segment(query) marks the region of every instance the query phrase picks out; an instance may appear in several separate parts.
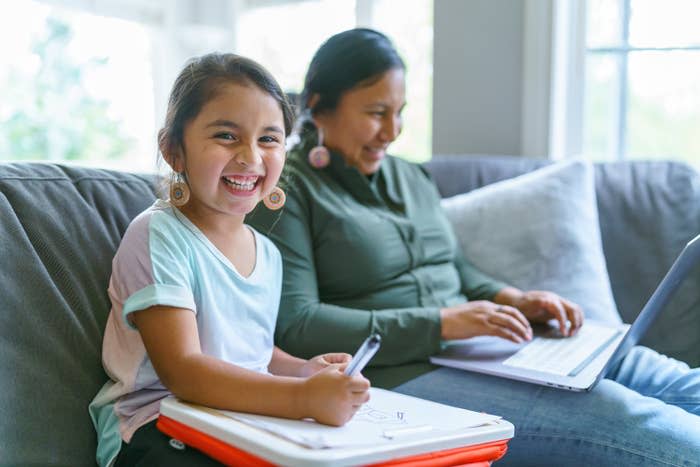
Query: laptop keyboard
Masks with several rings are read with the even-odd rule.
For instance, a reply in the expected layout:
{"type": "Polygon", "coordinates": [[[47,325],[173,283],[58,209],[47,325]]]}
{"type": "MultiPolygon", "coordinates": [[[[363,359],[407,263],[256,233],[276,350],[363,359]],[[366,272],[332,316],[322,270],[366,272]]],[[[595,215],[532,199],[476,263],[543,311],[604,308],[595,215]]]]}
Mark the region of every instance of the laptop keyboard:
{"type": "Polygon", "coordinates": [[[537,337],[503,362],[504,365],[525,369],[565,376],[575,376],[591,361],[605,349],[620,332],[618,329],[601,326],[591,323],[585,323],[576,336],[564,338],[537,337]]]}

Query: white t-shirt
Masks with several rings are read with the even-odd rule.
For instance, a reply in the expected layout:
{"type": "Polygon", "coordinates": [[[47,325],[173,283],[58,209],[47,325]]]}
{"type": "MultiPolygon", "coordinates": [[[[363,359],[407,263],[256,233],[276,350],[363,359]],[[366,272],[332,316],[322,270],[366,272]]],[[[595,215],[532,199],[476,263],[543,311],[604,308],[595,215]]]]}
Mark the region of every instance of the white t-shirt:
{"type": "Polygon", "coordinates": [[[271,241],[253,229],[256,247],[256,262],[252,273],[247,277],[242,276],[228,259],[181,212],[165,201],[159,200],[134,219],[125,233],[114,259],[108,292],[112,303],[103,341],[103,365],[111,379],[90,404],[90,412],[98,432],[98,447],[97,458],[100,465],[109,465],[119,452],[122,440],[128,442],[136,429],[157,417],[161,399],[171,394],[160,381],[145,350],[141,337],[129,321],[130,313],[158,305],[189,309],[195,314],[202,352],[253,371],[267,372],[273,349],[273,336],[281,292],[282,264],[280,253],[271,241]]]}

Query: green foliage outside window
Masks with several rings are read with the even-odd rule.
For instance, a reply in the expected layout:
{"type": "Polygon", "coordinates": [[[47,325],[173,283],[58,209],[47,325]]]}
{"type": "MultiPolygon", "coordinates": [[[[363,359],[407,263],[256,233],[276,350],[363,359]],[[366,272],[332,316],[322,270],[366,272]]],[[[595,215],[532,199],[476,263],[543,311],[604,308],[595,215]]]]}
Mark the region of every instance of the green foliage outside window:
{"type": "Polygon", "coordinates": [[[70,56],[68,49],[72,36],[70,26],[62,20],[48,17],[43,35],[34,39],[30,51],[38,65],[33,73],[18,67],[12,68],[0,85],[5,91],[2,105],[5,109],[0,114],[0,159],[11,160],[56,160],[119,159],[134,142],[121,130],[121,122],[109,115],[109,105],[107,101],[93,96],[85,89],[87,74],[107,63],[107,58],[92,58],[80,61],[70,56]]]}

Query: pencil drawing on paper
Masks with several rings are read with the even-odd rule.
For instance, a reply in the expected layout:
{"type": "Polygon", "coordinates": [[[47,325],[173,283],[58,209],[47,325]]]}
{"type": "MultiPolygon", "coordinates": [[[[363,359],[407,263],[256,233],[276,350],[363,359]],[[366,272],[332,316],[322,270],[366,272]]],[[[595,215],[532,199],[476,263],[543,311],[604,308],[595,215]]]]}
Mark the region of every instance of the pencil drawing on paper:
{"type": "Polygon", "coordinates": [[[392,412],[376,409],[368,404],[364,404],[356,413],[352,421],[365,422],[383,425],[405,425],[407,422],[405,412],[400,411],[392,412]]]}

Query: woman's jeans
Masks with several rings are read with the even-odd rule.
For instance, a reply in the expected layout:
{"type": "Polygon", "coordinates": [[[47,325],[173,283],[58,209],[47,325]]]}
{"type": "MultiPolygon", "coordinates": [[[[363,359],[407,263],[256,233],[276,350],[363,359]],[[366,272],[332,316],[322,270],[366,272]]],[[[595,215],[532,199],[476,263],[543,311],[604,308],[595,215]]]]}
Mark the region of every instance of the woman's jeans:
{"type": "Polygon", "coordinates": [[[515,436],[509,443],[508,453],[497,465],[540,466],[700,466],[700,369],[691,369],[684,363],[665,357],[645,347],[634,347],[620,365],[590,392],[578,393],[448,368],[442,368],[416,378],[394,389],[399,392],[463,408],[500,415],[515,425],[515,436]]]}

